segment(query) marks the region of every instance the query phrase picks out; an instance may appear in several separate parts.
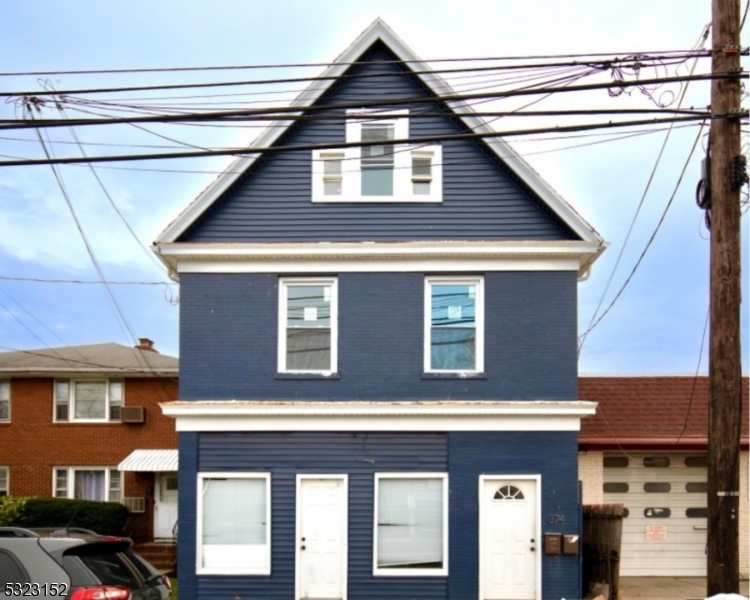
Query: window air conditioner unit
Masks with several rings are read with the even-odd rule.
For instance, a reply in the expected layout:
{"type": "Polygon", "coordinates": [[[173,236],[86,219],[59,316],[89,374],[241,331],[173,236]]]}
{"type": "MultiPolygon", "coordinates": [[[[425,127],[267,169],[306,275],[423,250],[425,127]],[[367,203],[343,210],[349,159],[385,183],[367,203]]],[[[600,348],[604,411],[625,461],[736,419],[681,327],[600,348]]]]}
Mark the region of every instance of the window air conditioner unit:
{"type": "Polygon", "coordinates": [[[124,423],[145,423],[145,408],[141,406],[123,406],[121,409],[121,421],[124,423]]]}

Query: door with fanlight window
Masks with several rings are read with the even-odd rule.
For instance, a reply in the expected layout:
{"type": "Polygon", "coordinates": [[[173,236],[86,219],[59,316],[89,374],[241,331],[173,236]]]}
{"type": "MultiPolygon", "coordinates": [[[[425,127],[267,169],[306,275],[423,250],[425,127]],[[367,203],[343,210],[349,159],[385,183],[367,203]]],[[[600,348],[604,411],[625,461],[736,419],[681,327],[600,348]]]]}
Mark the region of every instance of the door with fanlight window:
{"type": "Polygon", "coordinates": [[[481,599],[486,600],[531,600],[537,597],[538,543],[537,480],[487,478],[482,481],[480,489],[480,516],[481,556],[480,573],[481,599]]]}

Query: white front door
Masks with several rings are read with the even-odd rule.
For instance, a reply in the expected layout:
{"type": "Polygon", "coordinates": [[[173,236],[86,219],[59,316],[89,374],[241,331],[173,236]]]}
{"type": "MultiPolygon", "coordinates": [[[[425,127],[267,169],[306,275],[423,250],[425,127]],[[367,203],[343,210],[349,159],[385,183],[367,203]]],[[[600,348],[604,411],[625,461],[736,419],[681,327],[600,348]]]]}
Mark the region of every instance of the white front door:
{"type": "Polygon", "coordinates": [[[346,596],[347,538],[347,488],[345,476],[298,476],[297,493],[297,566],[296,570],[298,599],[329,599],[343,600],[346,596]]]}
{"type": "Polygon", "coordinates": [[[156,491],[154,505],[154,539],[171,539],[175,537],[175,525],[177,524],[178,506],[178,487],[177,482],[178,478],[176,472],[156,473],[156,491]]]}
{"type": "Polygon", "coordinates": [[[537,534],[537,480],[485,478],[480,490],[481,573],[481,599],[486,600],[532,600],[536,598],[537,586],[537,556],[541,549],[541,542],[537,534]]]}

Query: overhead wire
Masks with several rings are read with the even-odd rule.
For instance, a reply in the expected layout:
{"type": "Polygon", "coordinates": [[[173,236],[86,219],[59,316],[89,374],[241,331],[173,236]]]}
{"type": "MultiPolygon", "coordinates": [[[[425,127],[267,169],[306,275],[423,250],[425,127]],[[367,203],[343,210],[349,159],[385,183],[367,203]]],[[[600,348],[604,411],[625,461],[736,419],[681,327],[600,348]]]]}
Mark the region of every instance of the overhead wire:
{"type": "MultiPolygon", "coordinates": [[[[591,317],[587,331],[579,338],[578,353],[579,357],[589,332],[593,329],[592,325],[596,319],[619,266],[641,210],[652,184],[675,124],[670,124],[657,156],[655,163],[652,168],[645,187],[630,223],[629,227],[614,264],[596,307],[591,317]]],[[[695,45],[696,51],[703,50],[697,46],[704,46],[711,29],[711,23],[707,23],[695,45]]],[[[688,81],[682,89],[677,108],[681,108],[685,98],[690,82],[688,81]]],[[[689,73],[692,75],[697,67],[698,61],[696,58],[689,73]]]]}

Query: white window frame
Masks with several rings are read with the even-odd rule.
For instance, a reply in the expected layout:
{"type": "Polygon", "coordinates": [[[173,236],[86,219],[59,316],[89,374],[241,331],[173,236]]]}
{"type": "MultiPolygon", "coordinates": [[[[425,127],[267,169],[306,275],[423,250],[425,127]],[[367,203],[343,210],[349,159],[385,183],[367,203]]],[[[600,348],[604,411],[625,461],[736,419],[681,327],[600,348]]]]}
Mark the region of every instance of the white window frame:
{"type": "Polygon", "coordinates": [[[12,408],[11,385],[11,379],[0,379],[0,403],[7,402],[8,406],[8,415],[7,419],[4,418],[0,418],[0,423],[7,423],[11,422],[12,418],[12,408]],[[2,396],[4,395],[3,389],[7,389],[7,399],[4,400],[2,396]]]}
{"type": "Polygon", "coordinates": [[[56,466],[52,468],[52,497],[64,497],[70,499],[75,499],[75,471],[103,471],[106,479],[104,484],[106,496],[104,502],[121,502],[123,487],[123,473],[118,471],[117,467],[105,466],[56,466]],[[57,475],[58,471],[66,471],[66,496],[57,496],[57,475]],[[119,495],[116,499],[111,496],[111,472],[119,472],[120,482],[119,495]]]}
{"type": "MultiPolygon", "coordinates": [[[[317,203],[335,202],[356,203],[441,203],[443,194],[442,187],[442,146],[438,144],[396,144],[394,152],[394,194],[390,196],[364,196],[361,192],[361,163],[362,147],[335,148],[312,151],[312,202],[317,203]],[[412,157],[421,158],[431,158],[430,194],[413,194],[412,157]],[[324,182],[328,177],[324,172],[324,162],[326,158],[339,157],[342,161],[342,172],[341,177],[342,191],[341,195],[326,195],[324,191],[324,182]]],[[[359,143],[362,139],[362,124],[368,122],[390,123],[394,125],[394,140],[409,139],[409,110],[352,109],[346,111],[345,139],[346,143],[359,143]],[[385,118],[374,120],[366,117],[374,114],[385,118]]]]}
{"type": "Polygon", "coordinates": [[[271,491],[271,472],[197,472],[197,478],[196,531],[196,574],[227,575],[271,575],[271,548],[272,544],[271,511],[272,496],[271,491]],[[262,568],[237,568],[203,567],[203,546],[202,542],[203,534],[203,486],[204,480],[213,478],[220,479],[263,479],[266,483],[266,554],[265,558],[266,566],[262,568]]]}
{"type": "Polygon", "coordinates": [[[0,466],[0,473],[4,473],[5,485],[4,487],[0,487],[0,497],[7,496],[11,495],[9,494],[10,487],[10,468],[7,466],[0,466]]]}
{"type": "Polygon", "coordinates": [[[278,373],[289,373],[330,375],[337,373],[338,327],[338,279],[334,277],[324,278],[279,278],[278,346],[277,367],[278,373]],[[289,287],[296,285],[331,285],[330,311],[331,353],[330,368],[326,370],[291,370],[286,368],[287,338],[286,334],[287,324],[287,304],[288,296],[287,291],[289,287]]]}
{"type": "Polygon", "coordinates": [[[485,326],[484,311],[484,276],[429,276],[425,278],[424,293],[424,373],[480,374],[484,372],[484,330],[485,326]],[[431,314],[432,310],[431,299],[432,284],[445,285],[456,284],[460,285],[473,283],[476,287],[475,318],[475,355],[476,359],[475,368],[470,370],[431,369],[431,314]]]}
{"type": "Polygon", "coordinates": [[[448,473],[442,472],[417,472],[413,473],[403,472],[394,473],[386,472],[374,473],[373,545],[373,576],[393,577],[412,576],[448,576],[448,520],[449,510],[448,503],[449,499],[448,488],[448,473]],[[443,567],[439,569],[387,569],[379,568],[377,564],[378,558],[378,518],[379,496],[379,483],[381,479],[442,479],[443,493],[443,567]]]}
{"type": "Polygon", "coordinates": [[[120,383],[122,389],[120,404],[115,406],[122,408],[125,403],[125,380],[116,378],[94,379],[76,379],[56,378],[53,384],[53,422],[58,423],[117,423],[122,422],[120,418],[115,419],[111,418],[112,408],[110,393],[111,393],[111,387],[113,383],[120,383]],[[75,388],[77,383],[105,383],[106,387],[106,393],[105,397],[106,407],[106,416],[102,419],[87,419],[75,418],[75,388]],[[57,389],[58,382],[68,382],[68,419],[64,420],[57,418],[57,408],[58,404],[57,389]]]}

